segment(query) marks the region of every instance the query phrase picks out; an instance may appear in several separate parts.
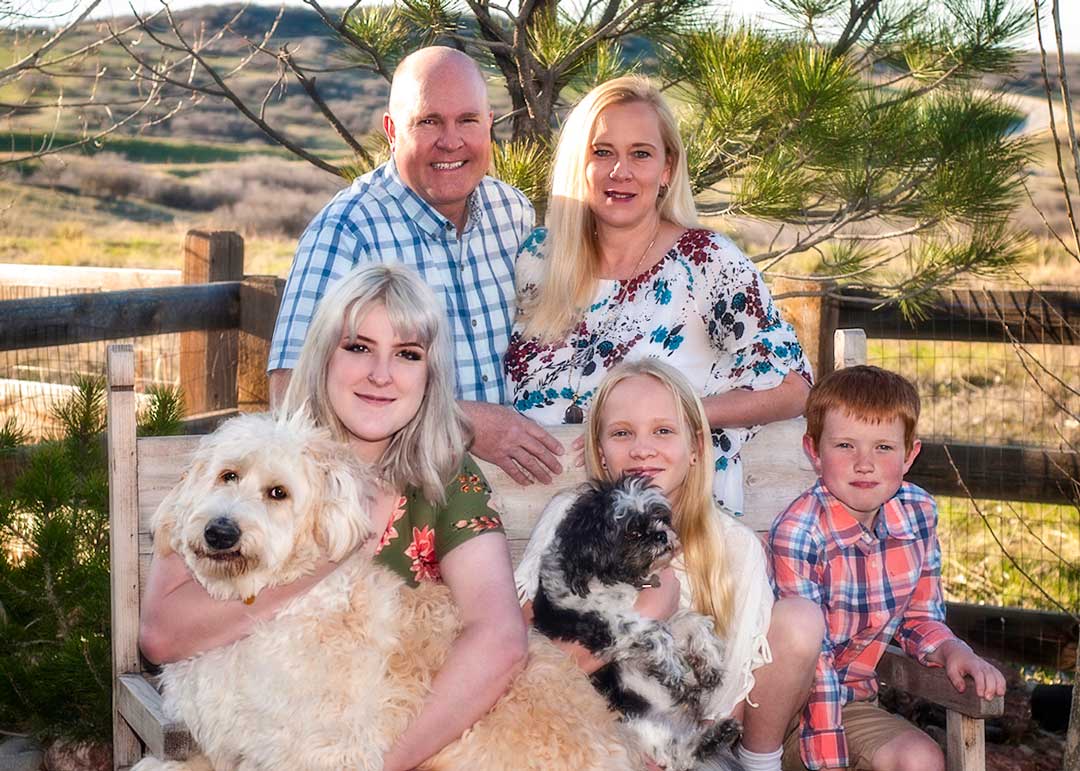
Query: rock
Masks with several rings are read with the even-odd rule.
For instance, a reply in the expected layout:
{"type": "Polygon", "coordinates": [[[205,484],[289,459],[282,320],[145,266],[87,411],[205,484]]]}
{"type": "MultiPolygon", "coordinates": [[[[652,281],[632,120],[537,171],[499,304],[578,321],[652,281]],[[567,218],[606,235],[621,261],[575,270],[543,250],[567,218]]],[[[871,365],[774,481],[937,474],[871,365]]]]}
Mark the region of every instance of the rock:
{"type": "Polygon", "coordinates": [[[43,753],[40,746],[34,741],[27,737],[12,737],[0,742],[0,771],[40,771],[43,759],[43,753]]]}
{"type": "Polygon", "coordinates": [[[84,741],[77,742],[69,740],[59,739],[49,746],[45,753],[44,763],[45,771],[112,771],[112,758],[111,745],[105,743],[84,741]]]}
{"type": "Polygon", "coordinates": [[[1061,771],[1064,751],[1064,740],[1063,736],[1038,729],[1034,729],[1025,739],[1022,745],[1007,745],[988,743],[986,747],[986,771],[1061,771]]]}

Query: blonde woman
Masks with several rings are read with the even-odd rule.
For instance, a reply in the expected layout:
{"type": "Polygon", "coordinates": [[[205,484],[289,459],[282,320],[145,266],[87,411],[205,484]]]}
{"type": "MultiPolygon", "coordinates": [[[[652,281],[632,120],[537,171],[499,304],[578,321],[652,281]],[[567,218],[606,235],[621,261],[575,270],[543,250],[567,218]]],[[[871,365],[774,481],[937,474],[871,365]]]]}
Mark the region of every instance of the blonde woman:
{"type": "MultiPolygon", "coordinates": [[[[432,292],[412,269],[388,263],[363,267],[339,281],[318,306],[281,408],[288,414],[307,409],[317,423],[328,427],[358,459],[372,465],[381,481],[372,513],[375,536],[361,547],[408,582],[443,581],[450,589],[464,626],[434,681],[426,705],[384,757],[384,769],[413,769],[464,732],[494,704],[524,660],[526,649],[525,627],[514,594],[509,554],[498,515],[488,507],[489,490],[479,470],[465,452],[467,437],[464,420],[454,400],[452,348],[443,311],[432,292]]],[[[248,635],[258,620],[273,616],[286,601],[312,587],[335,567],[326,561],[313,576],[261,592],[252,605],[213,600],[191,576],[182,560],[175,553],[154,561],[142,605],[140,645],[151,661],[175,661],[248,635]]]]}
{"type": "MultiPolygon", "coordinates": [[[[584,461],[590,478],[613,479],[625,473],[646,476],[665,493],[673,505],[673,524],[683,546],[682,554],[660,576],[660,587],[642,589],[635,608],[653,618],[666,618],[679,608],[690,608],[713,619],[716,633],[725,643],[725,669],[721,685],[714,694],[707,717],[714,719],[733,717],[743,721],[746,730],[738,755],[747,769],[779,769],[780,742],[770,724],[782,699],[768,686],[782,675],[788,684],[812,678],[823,631],[821,613],[812,603],[794,598],[774,603],[763,546],[754,532],[715,505],[712,495],[714,470],[711,464],[706,411],[687,378],[671,367],[652,358],[617,365],[596,388],[586,428],[584,461]],[[818,647],[809,643],[817,633],[818,647]]],[[[531,542],[515,575],[520,599],[532,600],[538,582],[538,558],[545,545],[531,542]]],[[[540,541],[553,530],[575,498],[573,492],[557,495],[543,513],[535,533],[540,541]]],[[[561,644],[588,673],[604,664],[579,644],[561,644]]]]}
{"type": "Polygon", "coordinates": [[[759,271],[728,238],[698,226],[684,149],[673,114],[656,88],[641,77],[622,77],[597,86],[571,111],[562,129],[554,161],[546,227],[534,231],[519,253],[516,268],[518,317],[504,361],[515,409],[544,425],[584,422],[603,375],[620,361],[656,356],[680,370],[703,398],[711,434],[710,459],[717,470],[714,495],[721,505],[738,515],[743,505],[739,450],[757,425],[800,415],[808,392],[809,368],[792,328],[779,316],[759,271]]]}

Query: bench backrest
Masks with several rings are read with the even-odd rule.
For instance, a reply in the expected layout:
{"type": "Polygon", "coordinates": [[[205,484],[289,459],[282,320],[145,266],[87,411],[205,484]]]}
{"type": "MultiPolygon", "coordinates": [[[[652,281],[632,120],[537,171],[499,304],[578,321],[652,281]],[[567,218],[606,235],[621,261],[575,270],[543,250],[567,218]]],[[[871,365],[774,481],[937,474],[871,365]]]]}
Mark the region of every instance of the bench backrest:
{"type": "MultiPolygon", "coordinates": [[[[115,344],[108,349],[110,490],[113,593],[112,600],[114,661],[122,671],[140,671],[137,640],[140,595],[152,556],[151,518],[166,493],[178,482],[198,444],[199,436],[136,438],[133,347],[115,344]]],[[[779,512],[814,481],[814,473],[800,446],[805,423],[802,417],[765,426],[743,449],[746,524],[757,531],[766,530],[779,512]]],[[[521,555],[537,516],[555,493],[584,482],[584,473],[569,456],[563,459],[567,469],[550,485],[519,486],[499,468],[480,462],[502,514],[515,565],[521,555]]],[[[581,432],[581,426],[561,426],[552,431],[567,448],[581,432]]]]}

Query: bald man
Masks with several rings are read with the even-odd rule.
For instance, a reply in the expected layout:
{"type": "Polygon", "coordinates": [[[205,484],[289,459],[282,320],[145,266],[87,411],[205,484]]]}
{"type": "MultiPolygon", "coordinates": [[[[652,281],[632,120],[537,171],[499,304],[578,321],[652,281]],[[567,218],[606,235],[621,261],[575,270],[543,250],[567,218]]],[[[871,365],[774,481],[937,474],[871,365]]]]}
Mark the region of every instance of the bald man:
{"type": "Polygon", "coordinates": [[[484,77],[473,59],[454,49],[436,46],[420,50],[403,59],[395,72],[383,124],[393,158],[338,193],[307,227],[299,242],[275,328],[269,362],[271,405],[280,403],[318,301],[332,283],[362,263],[393,261],[413,266],[444,301],[454,340],[458,396],[475,433],[471,453],[500,466],[523,485],[537,479],[545,483],[562,470],[557,457],[564,448],[537,424],[508,407],[502,362],[514,317],[514,262],[519,246],[534,225],[534,209],[521,191],[490,177],[492,115],[484,77]]]}

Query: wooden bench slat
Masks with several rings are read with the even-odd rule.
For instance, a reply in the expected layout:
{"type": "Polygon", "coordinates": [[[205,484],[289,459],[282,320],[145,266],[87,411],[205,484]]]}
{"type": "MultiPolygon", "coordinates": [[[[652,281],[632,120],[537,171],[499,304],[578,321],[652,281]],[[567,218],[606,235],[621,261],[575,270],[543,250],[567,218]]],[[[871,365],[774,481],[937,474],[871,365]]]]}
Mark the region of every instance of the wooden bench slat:
{"type": "Polygon", "coordinates": [[[168,719],[164,712],[162,695],[143,674],[126,674],[119,677],[119,687],[117,693],[117,709],[145,744],[149,753],[162,760],[184,760],[194,751],[194,742],[184,723],[168,719]]]}
{"type": "Polygon", "coordinates": [[[877,672],[879,679],[895,687],[941,705],[948,709],[969,717],[981,719],[1003,715],[1004,698],[1000,696],[988,701],[978,697],[973,683],[969,680],[967,689],[962,693],[957,691],[942,668],[932,668],[923,666],[896,646],[890,645],[878,665],[877,672]]]}

